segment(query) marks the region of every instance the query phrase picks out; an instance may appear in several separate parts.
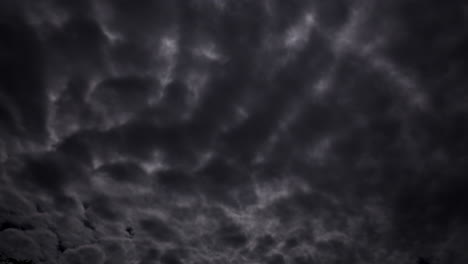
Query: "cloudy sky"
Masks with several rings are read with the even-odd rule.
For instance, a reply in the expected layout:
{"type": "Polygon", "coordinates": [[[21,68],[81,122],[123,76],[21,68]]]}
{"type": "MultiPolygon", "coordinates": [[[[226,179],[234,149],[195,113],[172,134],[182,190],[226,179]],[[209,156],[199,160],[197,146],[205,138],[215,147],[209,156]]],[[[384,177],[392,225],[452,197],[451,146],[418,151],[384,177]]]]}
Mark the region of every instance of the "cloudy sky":
{"type": "Polygon", "coordinates": [[[40,263],[63,264],[223,264],[227,263],[252,264],[362,264],[416,264],[421,257],[438,264],[468,263],[468,138],[468,51],[468,6],[461,0],[400,0],[388,1],[366,0],[81,0],[2,0],[0,4],[0,255],[40,263]]]}

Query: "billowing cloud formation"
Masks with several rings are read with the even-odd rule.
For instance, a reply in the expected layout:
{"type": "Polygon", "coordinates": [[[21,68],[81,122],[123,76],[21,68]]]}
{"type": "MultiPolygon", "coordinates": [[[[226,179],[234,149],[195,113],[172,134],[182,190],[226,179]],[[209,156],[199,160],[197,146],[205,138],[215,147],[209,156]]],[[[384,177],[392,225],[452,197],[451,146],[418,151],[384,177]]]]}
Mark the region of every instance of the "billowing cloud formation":
{"type": "Polygon", "coordinates": [[[323,1],[241,0],[137,1],[109,0],[87,1],[3,1],[0,5],[0,255],[39,263],[161,263],[165,264],[196,263],[416,263],[420,256],[436,263],[467,263],[468,255],[464,250],[468,235],[467,192],[468,122],[466,62],[468,6],[461,1],[364,1],[333,0],[323,1]]]}

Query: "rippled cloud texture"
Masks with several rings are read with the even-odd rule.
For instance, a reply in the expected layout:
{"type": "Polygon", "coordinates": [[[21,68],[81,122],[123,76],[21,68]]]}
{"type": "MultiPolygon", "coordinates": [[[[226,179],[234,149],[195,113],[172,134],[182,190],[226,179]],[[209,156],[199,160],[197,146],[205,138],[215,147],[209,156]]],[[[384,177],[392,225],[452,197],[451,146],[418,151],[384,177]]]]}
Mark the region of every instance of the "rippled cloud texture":
{"type": "Polygon", "coordinates": [[[468,95],[467,86],[468,6],[461,1],[287,0],[121,0],[71,1],[49,0],[33,1],[1,0],[0,9],[0,251],[1,255],[41,263],[93,264],[258,263],[276,264],[331,263],[416,263],[419,257],[446,264],[468,263],[468,177],[468,95]]]}

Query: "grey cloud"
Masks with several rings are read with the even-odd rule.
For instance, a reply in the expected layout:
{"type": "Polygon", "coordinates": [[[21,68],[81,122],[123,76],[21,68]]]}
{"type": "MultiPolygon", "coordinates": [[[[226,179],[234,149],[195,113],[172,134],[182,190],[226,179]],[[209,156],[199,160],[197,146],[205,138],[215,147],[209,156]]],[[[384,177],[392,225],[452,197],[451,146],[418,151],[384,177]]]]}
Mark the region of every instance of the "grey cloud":
{"type": "Polygon", "coordinates": [[[19,230],[15,229],[8,229],[1,231],[0,236],[1,234],[2,239],[0,243],[0,248],[3,253],[14,258],[21,259],[28,259],[37,260],[40,256],[40,251],[39,247],[35,241],[30,237],[23,232],[19,230]]]}
{"type": "Polygon", "coordinates": [[[51,0],[34,3],[7,0],[0,4],[0,119],[0,254],[37,263],[313,263],[416,263],[419,257],[447,263],[463,263],[467,256],[462,247],[466,231],[465,194],[467,109],[465,105],[466,8],[462,1],[440,2],[394,1],[385,4],[374,1],[243,1],[158,1],[146,0],[135,3],[108,0],[69,2],[51,0]]]}
{"type": "Polygon", "coordinates": [[[102,109],[104,115],[108,118],[119,114],[123,115],[138,112],[146,107],[154,93],[158,92],[157,86],[151,79],[137,76],[130,76],[126,77],[122,77],[104,80],[96,86],[90,96],[92,101],[96,104],[95,108],[102,109]]]}
{"type": "Polygon", "coordinates": [[[100,264],[104,263],[105,256],[101,249],[100,248],[95,246],[87,245],[88,246],[83,246],[76,249],[70,250],[69,250],[65,253],[63,257],[65,261],[65,263],[76,264],[88,263],[93,264],[100,264]]]}
{"type": "Polygon", "coordinates": [[[178,236],[176,232],[166,223],[162,220],[158,219],[157,217],[152,217],[154,218],[142,219],[140,222],[141,229],[149,234],[154,237],[155,240],[160,241],[166,242],[171,241],[176,241],[178,240],[178,236]]]}
{"type": "Polygon", "coordinates": [[[106,164],[96,169],[100,172],[113,179],[118,182],[127,183],[140,183],[145,181],[146,176],[146,172],[137,164],[129,162],[119,162],[117,163],[106,164]]]}

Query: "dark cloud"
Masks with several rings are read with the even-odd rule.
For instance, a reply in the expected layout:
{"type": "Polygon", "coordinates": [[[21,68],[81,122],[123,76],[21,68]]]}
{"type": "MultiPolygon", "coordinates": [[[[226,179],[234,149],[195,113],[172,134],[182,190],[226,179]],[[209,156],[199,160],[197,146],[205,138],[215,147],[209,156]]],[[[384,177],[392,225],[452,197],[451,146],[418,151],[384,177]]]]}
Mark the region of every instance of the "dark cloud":
{"type": "Polygon", "coordinates": [[[1,62],[0,67],[1,71],[0,80],[1,93],[0,94],[1,102],[0,114],[2,117],[2,137],[6,140],[3,144],[7,150],[12,149],[14,152],[15,137],[25,138],[30,141],[43,141],[46,133],[46,117],[47,113],[45,84],[44,75],[44,61],[43,46],[39,39],[37,32],[18,14],[14,13],[8,13],[9,9],[7,5],[0,21],[0,33],[4,40],[0,46],[1,52],[1,62]]]}
{"type": "Polygon", "coordinates": [[[244,246],[247,243],[248,239],[247,235],[245,234],[244,233],[240,226],[237,225],[233,223],[226,223],[221,226],[216,232],[219,240],[222,244],[226,244],[228,246],[234,247],[236,248],[244,246]]]}
{"type": "Polygon", "coordinates": [[[120,210],[115,201],[109,197],[102,195],[97,195],[88,201],[87,200],[85,206],[89,214],[96,215],[97,217],[107,221],[117,221],[121,219],[124,212],[120,210]]]}
{"type": "Polygon", "coordinates": [[[157,249],[152,249],[148,250],[139,263],[142,264],[158,263],[157,262],[159,258],[160,254],[160,253],[157,249]]]}
{"type": "Polygon", "coordinates": [[[40,249],[38,244],[29,236],[25,233],[19,230],[15,229],[5,229],[0,234],[2,238],[0,244],[0,248],[2,253],[13,258],[20,259],[32,259],[36,260],[40,255],[40,249]]]}
{"type": "Polygon", "coordinates": [[[144,181],[146,177],[145,171],[137,164],[129,162],[121,162],[119,163],[105,164],[97,169],[98,171],[115,180],[116,181],[124,183],[140,183],[144,181]]]}
{"type": "Polygon", "coordinates": [[[179,249],[170,249],[172,250],[168,250],[161,255],[160,259],[161,263],[168,264],[178,264],[185,263],[180,259],[185,255],[183,250],[179,249]]]}
{"type": "Polygon", "coordinates": [[[107,118],[117,115],[117,119],[119,114],[122,115],[134,113],[146,107],[153,91],[153,93],[158,91],[152,87],[156,86],[151,79],[137,76],[125,76],[117,78],[107,79],[98,84],[90,96],[92,101],[95,101],[96,107],[103,112],[104,116],[107,118]]]}
{"type": "Polygon", "coordinates": [[[169,226],[169,223],[165,223],[163,220],[156,218],[150,218],[146,219],[141,219],[140,224],[142,231],[143,231],[154,237],[156,240],[161,241],[172,241],[177,239],[177,235],[175,231],[169,226]]]}
{"type": "Polygon", "coordinates": [[[467,133],[466,80],[467,5],[460,1],[394,1],[382,4],[372,0],[288,1],[273,0],[255,1],[194,0],[186,1],[61,1],[51,0],[36,2],[7,0],[0,3],[0,246],[0,256],[31,260],[35,263],[272,263],[416,263],[421,262],[466,263],[468,257],[462,245],[467,244],[466,181],[467,133]]]}
{"type": "Polygon", "coordinates": [[[275,254],[270,257],[269,258],[267,262],[269,264],[284,264],[285,262],[284,257],[280,254],[275,254]]]}
{"type": "Polygon", "coordinates": [[[47,43],[52,57],[56,59],[55,63],[58,65],[67,65],[62,70],[76,71],[80,72],[89,70],[88,68],[99,70],[101,65],[103,65],[103,54],[106,43],[105,35],[97,21],[86,18],[78,18],[72,17],[57,28],[48,35],[47,43]],[[66,64],[66,62],[71,60],[75,62],[72,64],[66,64]]]}
{"type": "Polygon", "coordinates": [[[90,245],[86,245],[81,247],[77,249],[69,250],[64,254],[64,259],[65,263],[75,264],[88,263],[99,264],[104,263],[104,260],[105,256],[100,248],[95,246],[90,245]]]}
{"type": "Polygon", "coordinates": [[[274,245],[275,243],[273,236],[269,235],[265,235],[256,239],[256,243],[255,248],[254,250],[260,254],[263,254],[270,251],[274,245]]]}
{"type": "Polygon", "coordinates": [[[172,192],[193,194],[196,190],[196,178],[188,173],[182,171],[172,170],[158,171],[156,188],[163,187],[161,188],[166,189],[172,192]]]}

